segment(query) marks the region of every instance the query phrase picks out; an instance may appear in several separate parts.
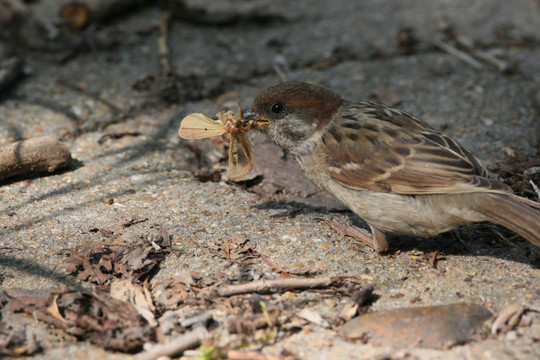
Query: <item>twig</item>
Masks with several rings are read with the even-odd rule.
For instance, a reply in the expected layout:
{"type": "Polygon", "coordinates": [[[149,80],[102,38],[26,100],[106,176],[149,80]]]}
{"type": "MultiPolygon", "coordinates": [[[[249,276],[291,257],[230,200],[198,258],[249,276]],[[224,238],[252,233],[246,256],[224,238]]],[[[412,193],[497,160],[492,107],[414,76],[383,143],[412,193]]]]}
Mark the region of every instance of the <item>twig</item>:
{"type": "Polygon", "coordinates": [[[501,72],[507,72],[510,67],[507,63],[501,60],[496,58],[492,55],[488,53],[488,52],[471,49],[471,51],[475,57],[476,57],[482,60],[493,65],[501,72]]]}
{"type": "Polygon", "coordinates": [[[138,136],[142,135],[142,133],[138,131],[128,131],[126,132],[114,132],[105,134],[98,139],[98,144],[102,144],[108,139],[119,139],[126,136],[138,136]]]}
{"type": "Polygon", "coordinates": [[[41,172],[53,172],[59,169],[66,167],[70,164],[72,159],[70,151],[67,145],[54,136],[44,136],[14,143],[0,148],[0,181],[13,176],[30,173],[34,171],[41,172]]]}
{"type": "Polygon", "coordinates": [[[433,269],[436,269],[437,267],[437,263],[439,252],[439,250],[436,250],[428,254],[428,259],[429,263],[433,269]]]}
{"type": "Polygon", "coordinates": [[[227,359],[230,360],[278,360],[281,358],[271,354],[265,354],[255,351],[247,351],[229,350],[227,354],[227,359]]]}
{"type": "Polygon", "coordinates": [[[263,292],[294,289],[319,288],[339,284],[345,281],[345,277],[335,277],[331,278],[323,278],[301,279],[285,279],[263,280],[259,280],[248,283],[236,285],[228,285],[217,288],[217,294],[221,296],[228,296],[256,292],[263,292]]]}
{"type": "Polygon", "coordinates": [[[509,329],[513,329],[519,322],[524,312],[527,311],[527,307],[523,305],[514,303],[508,306],[502,310],[494,321],[491,327],[491,333],[495,335],[506,325],[509,329]]]}
{"type": "Polygon", "coordinates": [[[449,54],[452,55],[465,62],[474,68],[479,69],[483,68],[483,65],[472,57],[466,53],[461,51],[454,47],[437,39],[433,41],[433,44],[449,54]]]}
{"type": "Polygon", "coordinates": [[[453,40],[461,47],[468,50],[472,55],[478,59],[486,62],[495,66],[501,72],[507,71],[510,67],[507,63],[494,57],[494,56],[484,51],[476,50],[474,47],[473,41],[467,37],[458,34],[456,30],[447,22],[443,19],[440,19],[439,27],[441,31],[447,35],[453,40]]]}
{"type": "Polygon", "coordinates": [[[504,72],[509,69],[509,65],[505,62],[496,58],[487,52],[483,51],[476,50],[473,45],[473,42],[468,38],[458,35],[456,31],[452,32],[452,37],[456,42],[460,46],[470,51],[473,56],[477,58],[495,66],[500,72],[504,72]]]}
{"type": "Polygon", "coordinates": [[[99,285],[102,285],[107,279],[105,278],[107,277],[102,274],[100,275],[92,265],[90,261],[89,257],[83,256],[79,254],[74,250],[69,250],[70,254],[75,258],[82,262],[84,267],[86,271],[91,273],[99,285]]]}
{"type": "Polygon", "coordinates": [[[524,171],[523,174],[526,176],[531,176],[535,174],[540,173],[540,166],[534,166],[524,171]]]}
{"type": "MultiPolygon", "coordinates": [[[[510,194],[510,198],[511,197],[520,202],[534,208],[539,209],[540,209],[540,203],[523,197],[514,194],[510,194]]],[[[540,193],[538,192],[538,188],[535,189],[539,198],[540,198],[540,193]]],[[[532,184],[532,179],[531,182],[532,184]]]]}
{"type": "MultiPolygon", "coordinates": [[[[540,199],[540,191],[538,187],[533,181],[534,180],[529,180],[529,182],[535,191],[538,198],[540,199]]],[[[539,205],[540,208],[540,204],[538,203],[536,204],[539,205]]]]}
{"type": "Polygon", "coordinates": [[[276,73],[282,82],[286,82],[288,80],[288,76],[287,75],[290,71],[290,69],[287,61],[284,56],[280,55],[277,55],[272,61],[272,65],[273,69],[276,73]]]}
{"type": "Polygon", "coordinates": [[[163,19],[159,27],[160,33],[157,39],[158,56],[160,67],[161,73],[166,74],[171,73],[171,67],[168,56],[169,56],[168,36],[168,32],[170,21],[172,17],[172,13],[170,11],[166,11],[163,17],[163,19]]]}
{"type": "Polygon", "coordinates": [[[192,331],[183,335],[183,336],[176,338],[167,343],[159,345],[156,345],[149,350],[135,357],[135,360],[154,360],[163,356],[174,357],[182,353],[186,350],[194,348],[200,345],[202,341],[210,337],[210,333],[203,327],[198,327],[192,331]]]}

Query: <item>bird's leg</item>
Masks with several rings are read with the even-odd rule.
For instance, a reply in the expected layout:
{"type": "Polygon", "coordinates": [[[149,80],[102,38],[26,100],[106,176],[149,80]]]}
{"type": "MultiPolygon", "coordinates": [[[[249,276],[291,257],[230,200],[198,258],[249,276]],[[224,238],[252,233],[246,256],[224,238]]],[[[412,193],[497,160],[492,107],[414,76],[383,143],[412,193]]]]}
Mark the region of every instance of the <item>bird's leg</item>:
{"type": "Polygon", "coordinates": [[[347,224],[345,225],[340,223],[335,220],[332,220],[327,223],[333,230],[343,235],[352,237],[360,241],[374,249],[375,251],[380,252],[384,251],[388,249],[388,243],[386,239],[385,233],[382,232],[370,226],[372,233],[371,235],[365,230],[352,225],[347,224]]]}
{"type": "Polygon", "coordinates": [[[382,252],[388,250],[388,241],[387,241],[385,233],[375,228],[370,225],[371,231],[372,229],[373,244],[373,248],[378,252],[382,252]]]}

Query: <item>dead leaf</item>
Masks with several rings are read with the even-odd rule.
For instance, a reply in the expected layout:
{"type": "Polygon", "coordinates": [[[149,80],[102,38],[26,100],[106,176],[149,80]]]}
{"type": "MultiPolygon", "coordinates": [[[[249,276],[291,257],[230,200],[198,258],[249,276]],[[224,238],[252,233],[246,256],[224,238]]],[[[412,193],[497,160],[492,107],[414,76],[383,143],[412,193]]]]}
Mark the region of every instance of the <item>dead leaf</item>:
{"type": "Polygon", "coordinates": [[[110,289],[110,296],[115,299],[131,303],[131,304],[147,309],[151,311],[155,311],[155,307],[153,303],[151,295],[147,288],[139,284],[135,284],[128,280],[115,279],[111,282],[110,289]]]}
{"type": "Polygon", "coordinates": [[[194,297],[194,293],[191,289],[191,285],[194,283],[193,279],[188,272],[189,278],[185,275],[181,275],[158,283],[152,286],[152,294],[157,304],[162,307],[167,308],[173,308],[187,300],[190,296],[194,297]]]}
{"type": "Polygon", "coordinates": [[[251,263],[259,256],[249,239],[241,236],[236,236],[224,240],[220,239],[213,243],[208,243],[207,248],[211,254],[219,258],[228,260],[234,262],[247,262],[251,263]]]}
{"type": "Polygon", "coordinates": [[[3,322],[0,322],[0,357],[7,356],[13,357],[30,356],[41,351],[41,347],[36,340],[35,335],[29,335],[26,331],[13,329],[12,327],[3,322]]]}
{"type": "Polygon", "coordinates": [[[65,321],[58,308],[57,301],[59,295],[57,294],[52,294],[52,299],[50,299],[51,304],[47,307],[47,310],[50,315],[56,319],[60,320],[61,321],[65,321]]]}
{"type": "Polygon", "coordinates": [[[301,311],[296,314],[299,317],[324,328],[329,328],[330,324],[326,319],[322,318],[321,314],[318,312],[312,309],[307,308],[303,308],[301,311]]]}
{"type": "Polygon", "coordinates": [[[65,271],[70,274],[77,274],[77,279],[81,281],[87,281],[108,287],[113,279],[120,277],[134,281],[144,281],[158,265],[171,252],[171,240],[167,231],[163,229],[157,235],[150,235],[147,241],[140,241],[134,244],[127,243],[115,244],[111,244],[101,241],[92,243],[88,243],[83,246],[70,251],[67,261],[68,265],[65,271]]]}
{"type": "Polygon", "coordinates": [[[61,290],[61,291],[50,291],[48,300],[41,297],[20,297],[6,296],[12,311],[25,313],[32,316],[36,319],[56,327],[81,340],[87,340],[106,349],[128,352],[133,352],[142,349],[142,345],[150,339],[151,328],[148,324],[139,314],[137,310],[132,304],[114,299],[107,294],[88,291],[61,290]]]}

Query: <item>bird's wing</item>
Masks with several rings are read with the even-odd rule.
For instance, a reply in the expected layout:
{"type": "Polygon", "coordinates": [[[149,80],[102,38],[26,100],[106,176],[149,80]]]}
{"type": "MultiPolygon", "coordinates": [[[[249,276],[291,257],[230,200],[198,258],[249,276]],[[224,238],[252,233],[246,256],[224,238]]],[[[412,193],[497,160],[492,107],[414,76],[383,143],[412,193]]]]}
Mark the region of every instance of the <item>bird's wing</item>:
{"type": "Polygon", "coordinates": [[[349,106],[327,130],[322,138],[322,143],[317,150],[322,153],[327,162],[326,167],[328,174],[345,187],[360,190],[367,190],[400,194],[421,194],[462,193],[483,191],[494,192],[508,192],[509,188],[501,182],[489,178],[487,171],[469,151],[453,140],[432,129],[425,123],[407,113],[380,105],[369,103],[357,103],[349,106]]]}

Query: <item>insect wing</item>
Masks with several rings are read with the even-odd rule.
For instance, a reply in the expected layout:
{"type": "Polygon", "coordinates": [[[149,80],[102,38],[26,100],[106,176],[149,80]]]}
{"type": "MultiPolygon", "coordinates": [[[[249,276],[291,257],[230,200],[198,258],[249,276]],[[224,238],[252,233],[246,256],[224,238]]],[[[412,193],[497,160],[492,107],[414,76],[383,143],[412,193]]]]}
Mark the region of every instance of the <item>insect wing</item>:
{"type": "Polygon", "coordinates": [[[187,139],[200,139],[210,137],[218,136],[223,134],[227,131],[222,125],[203,115],[204,114],[196,113],[187,116],[183,119],[180,125],[179,134],[182,138],[187,139]]]}
{"type": "Polygon", "coordinates": [[[252,170],[254,166],[254,158],[251,145],[246,132],[239,132],[232,135],[229,150],[229,178],[233,180],[239,179],[249,174],[252,170]]]}

